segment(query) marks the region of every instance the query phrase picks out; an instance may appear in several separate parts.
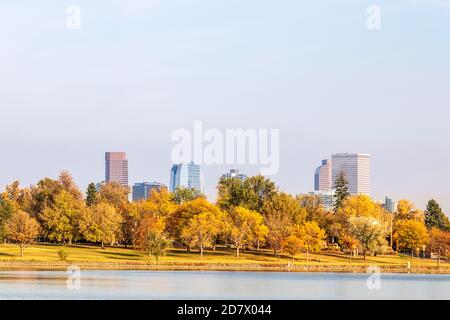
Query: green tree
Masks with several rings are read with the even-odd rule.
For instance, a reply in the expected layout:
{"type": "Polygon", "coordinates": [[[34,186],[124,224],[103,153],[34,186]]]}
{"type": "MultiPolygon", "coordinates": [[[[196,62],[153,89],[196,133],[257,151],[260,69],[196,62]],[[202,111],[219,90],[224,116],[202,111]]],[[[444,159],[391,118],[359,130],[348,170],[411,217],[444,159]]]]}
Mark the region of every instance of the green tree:
{"type": "Polygon", "coordinates": [[[77,238],[78,232],[78,216],[83,207],[82,201],[75,199],[72,194],[64,190],[54,197],[54,203],[43,211],[42,217],[44,232],[47,238],[53,241],[62,242],[63,244],[70,243],[77,238]]]}
{"type": "Polygon", "coordinates": [[[173,195],[173,201],[177,204],[179,205],[189,201],[191,201],[203,196],[202,195],[201,192],[193,188],[179,187],[174,191],[173,195]]]}
{"type": "Polygon", "coordinates": [[[0,241],[2,241],[7,238],[6,237],[7,234],[6,229],[7,224],[9,220],[13,214],[14,210],[14,207],[12,203],[8,200],[3,198],[3,197],[4,196],[0,197],[0,241]]]}
{"type": "Polygon", "coordinates": [[[335,202],[333,211],[336,212],[342,205],[345,199],[349,197],[350,195],[349,191],[348,190],[348,182],[344,172],[342,170],[338,175],[335,181],[334,186],[335,192],[334,199],[335,197],[335,202]]]}
{"type": "Polygon", "coordinates": [[[386,250],[387,246],[386,235],[387,237],[387,227],[379,220],[373,217],[369,216],[352,216],[350,219],[350,233],[353,238],[357,240],[360,247],[361,247],[364,258],[366,261],[366,257],[369,252],[375,253],[375,254],[386,250]]]}
{"type": "Polygon", "coordinates": [[[119,239],[120,235],[122,219],[121,215],[117,212],[115,208],[109,204],[105,203],[101,203],[84,209],[79,220],[80,228],[80,232],[87,241],[100,242],[103,249],[105,243],[114,244],[119,239]]]}
{"type": "Polygon", "coordinates": [[[24,251],[25,246],[34,242],[39,233],[39,225],[37,221],[29,216],[29,214],[21,210],[18,210],[12,214],[6,225],[6,231],[8,239],[18,244],[20,248],[20,256],[23,257],[24,251]]]}
{"type": "Polygon", "coordinates": [[[97,192],[98,194],[97,189],[94,183],[90,183],[88,186],[86,193],[86,204],[87,206],[91,206],[97,203],[97,196],[98,198],[97,192]]]}
{"type": "Polygon", "coordinates": [[[440,207],[436,200],[432,199],[428,202],[425,214],[424,212],[425,218],[425,224],[428,229],[435,228],[445,231],[450,231],[450,224],[449,220],[440,207]]]}

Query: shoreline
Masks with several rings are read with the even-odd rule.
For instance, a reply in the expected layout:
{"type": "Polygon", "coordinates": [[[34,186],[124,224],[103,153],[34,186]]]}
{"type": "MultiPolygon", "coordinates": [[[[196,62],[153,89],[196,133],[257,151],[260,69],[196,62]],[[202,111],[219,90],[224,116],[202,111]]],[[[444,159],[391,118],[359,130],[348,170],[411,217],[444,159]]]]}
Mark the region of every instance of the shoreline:
{"type": "MultiPolygon", "coordinates": [[[[39,262],[35,261],[17,262],[18,261],[10,262],[0,261],[0,271],[66,271],[68,266],[73,265],[78,267],[82,270],[116,270],[139,271],[221,271],[252,272],[280,272],[319,273],[367,273],[367,268],[374,265],[293,265],[289,266],[285,264],[240,264],[218,263],[119,263],[97,262],[39,262]]],[[[423,266],[411,266],[410,270],[406,266],[398,265],[386,265],[384,266],[379,266],[381,273],[427,274],[450,274],[450,267],[444,266],[439,267],[423,266]]]]}

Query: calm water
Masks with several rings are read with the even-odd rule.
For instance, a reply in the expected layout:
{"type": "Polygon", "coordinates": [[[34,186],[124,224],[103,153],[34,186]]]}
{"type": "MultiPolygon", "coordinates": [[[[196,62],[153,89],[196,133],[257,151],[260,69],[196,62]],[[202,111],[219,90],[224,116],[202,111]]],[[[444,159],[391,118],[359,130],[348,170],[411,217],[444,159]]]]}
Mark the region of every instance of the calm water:
{"type": "MultiPolygon", "coordinates": [[[[428,275],[382,274],[380,278],[381,289],[369,290],[367,284],[368,274],[307,273],[229,272],[186,272],[182,271],[172,272],[148,271],[81,271],[80,290],[67,288],[67,272],[51,271],[0,271],[0,299],[450,299],[450,275],[428,275]]],[[[76,282],[70,283],[76,286],[76,282]]]]}

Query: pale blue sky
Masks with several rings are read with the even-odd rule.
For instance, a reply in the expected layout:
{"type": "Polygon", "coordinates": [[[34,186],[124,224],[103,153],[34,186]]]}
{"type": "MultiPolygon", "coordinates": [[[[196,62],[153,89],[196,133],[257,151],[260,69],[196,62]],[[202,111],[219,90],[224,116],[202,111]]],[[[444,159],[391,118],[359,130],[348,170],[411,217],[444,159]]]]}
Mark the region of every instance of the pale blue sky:
{"type": "MultiPolygon", "coordinates": [[[[0,139],[1,152],[0,187],[18,178],[27,186],[44,176],[55,177],[61,169],[69,169],[82,189],[88,182],[103,180],[103,152],[111,150],[127,151],[130,164],[130,182],[153,180],[169,183],[171,132],[178,128],[192,128],[193,120],[202,120],[206,128],[279,128],[281,137],[280,172],[273,178],[282,190],[294,193],[308,192],[313,188],[313,174],[320,161],[334,152],[362,152],[372,154],[372,174],[374,197],[380,199],[387,195],[395,199],[410,198],[422,209],[429,198],[434,197],[450,212],[450,58],[450,0],[340,1],[209,0],[17,1],[0,4],[0,139]],[[82,11],[80,31],[69,30],[65,27],[66,7],[72,4],[80,5],[82,11]],[[378,4],[382,11],[382,30],[370,31],[366,28],[367,6],[378,4]]],[[[229,167],[204,165],[206,192],[213,198],[217,177],[229,167]]],[[[253,175],[258,168],[250,167],[243,170],[253,175]]]]}

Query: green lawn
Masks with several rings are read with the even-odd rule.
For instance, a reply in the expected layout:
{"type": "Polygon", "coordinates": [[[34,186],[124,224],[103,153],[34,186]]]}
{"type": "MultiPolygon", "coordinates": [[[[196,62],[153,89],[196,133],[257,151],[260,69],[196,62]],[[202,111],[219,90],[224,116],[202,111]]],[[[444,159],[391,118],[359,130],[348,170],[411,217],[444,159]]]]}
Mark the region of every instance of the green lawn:
{"type": "MultiPolygon", "coordinates": [[[[235,258],[235,252],[230,248],[221,247],[214,251],[206,251],[202,260],[196,250],[190,253],[181,248],[168,250],[165,256],[160,257],[160,263],[171,263],[188,264],[201,263],[228,264],[287,264],[290,259],[286,256],[274,257],[272,251],[264,250],[256,251],[254,250],[243,252],[239,258],[235,258]]],[[[66,246],[69,262],[87,262],[140,264],[145,263],[153,263],[155,259],[134,249],[119,247],[108,247],[104,250],[99,247],[82,245],[66,246]]],[[[405,266],[409,260],[412,266],[436,266],[437,260],[412,258],[404,255],[394,256],[367,257],[366,261],[361,257],[353,257],[350,261],[348,256],[337,254],[309,254],[311,261],[307,262],[304,253],[296,256],[295,265],[326,265],[330,266],[339,265],[351,265],[405,266]]],[[[61,246],[55,245],[43,244],[30,246],[25,249],[24,258],[20,257],[19,246],[12,244],[1,244],[0,249],[0,261],[13,262],[29,261],[40,262],[60,262],[58,255],[61,246]]],[[[450,263],[441,261],[441,267],[450,267],[450,263]]]]}

